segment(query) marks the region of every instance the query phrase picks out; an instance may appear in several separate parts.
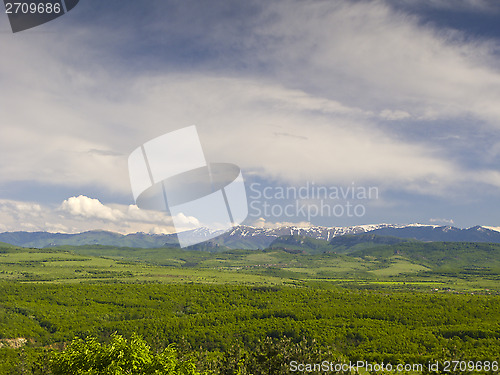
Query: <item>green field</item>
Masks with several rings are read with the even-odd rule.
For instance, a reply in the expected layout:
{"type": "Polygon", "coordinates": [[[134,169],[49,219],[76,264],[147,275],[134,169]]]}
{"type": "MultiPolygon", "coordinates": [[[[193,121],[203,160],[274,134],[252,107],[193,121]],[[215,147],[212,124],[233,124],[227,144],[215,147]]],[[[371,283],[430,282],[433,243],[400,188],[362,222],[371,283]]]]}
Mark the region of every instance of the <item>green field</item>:
{"type": "Polygon", "coordinates": [[[130,338],[135,332],[144,337],[154,350],[160,350],[170,343],[176,343],[181,355],[194,359],[199,370],[213,374],[294,374],[286,364],[293,360],[312,361],[359,361],[426,364],[430,361],[462,360],[485,361],[499,360],[500,346],[500,283],[497,258],[500,254],[498,245],[458,243],[401,243],[372,247],[360,246],[346,254],[330,252],[311,253],[281,248],[262,250],[235,250],[219,253],[183,250],[176,248],[144,249],[91,246],[30,249],[2,245],[0,254],[0,374],[44,374],[41,369],[51,352],[61,349],[75,337],[93,336],[106,343],[114,332],[130,338]]]}
{"type": "Polygon", "coordinates": [[[0,280],[31,282],[51,282],[64,283],[87,282],[109,282],[113,281],[128,282],[249,284],[256,285],[308,285],[312,282],[328,285],[365,285],[373,284],[406,286],[410,288],[420,288],[491,293],[500,292],[500,280],[497,262],[492,262],[489,258],[500,257],[499,245],[492,245],[494,250],[486,251],[483,246],[473,252],[467,251],[469,244],[454,245],[444,244],[425,253],[426,249],[414,249],[421,244],[397,245],[397,254],[392,246],[372,248],[346,254],[325,253],[315,254],[297,254],[281,249],[255,250],[236,250],[220,253],[181,250],[177,248],[143,249],[97,246],[65,247],[50,249],[28,249],[11,247],[0,249],[0,280]],[[458,248],[455,256],[442,256],[443,248],[458,248]]]}

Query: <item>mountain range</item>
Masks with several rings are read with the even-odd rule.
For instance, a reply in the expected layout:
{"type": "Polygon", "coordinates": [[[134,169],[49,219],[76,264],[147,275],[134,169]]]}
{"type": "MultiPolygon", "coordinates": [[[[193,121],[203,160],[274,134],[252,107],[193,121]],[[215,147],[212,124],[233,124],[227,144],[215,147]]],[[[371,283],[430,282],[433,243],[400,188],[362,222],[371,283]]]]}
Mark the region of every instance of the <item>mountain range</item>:
{"type": "MultiPolygon", "coordinates": [[[[276,228],[260,228],[248,226],[238,226],[227,232],[223,232],[216,238],[194,245],[191,249],[214,251],[228,249],[262,249],[272,246],[279,246],[279,241],[286,241],[286,237],[318,240],[330,242],[336,238],[349,235],[349,241],[358,241],[354,237],[368,233],[377,236],[425,241],[468,242],[477,242],[500,243],[500,232],[487,227],[477,226],[464,229],[448,226],[414,224],[404,225],[382,224],[342,227],[316,227],[302,228],[291,226],[287,226],[276,228]]],[[[175,234],[158,234],[136,233],[124,235],[112,232],[97,230],[73,234],[41,232],[8,232],[0,233],[0,241],[17,246],[39,248],[67,245],[73,246],[86,245],[100,245],[122,247],[153,248],[166,247],[178,247],[178,242],[175,234]]],[[[212,233],[207,229],[197,229],[187,232],[192,238],[201,241],[212,233]]]]}

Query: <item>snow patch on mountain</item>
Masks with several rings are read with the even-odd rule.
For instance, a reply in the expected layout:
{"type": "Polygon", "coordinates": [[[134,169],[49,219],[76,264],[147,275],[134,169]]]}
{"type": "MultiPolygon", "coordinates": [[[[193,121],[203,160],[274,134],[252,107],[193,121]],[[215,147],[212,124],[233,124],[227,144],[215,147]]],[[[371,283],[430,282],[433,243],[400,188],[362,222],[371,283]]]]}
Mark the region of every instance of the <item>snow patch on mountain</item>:
{"type": "Polygon", "coordinates": [[[302,228],[304,227],[291,226],[287,226],[276,228],[269,228],[246,226],[239,226],[234,228],[225,235],[228,236],[251,237],[259,236],[274,237],[276,238],[281,236],[292,235],[304,236],[318,239],[329,240],[335,237],[345,235],[349,235],[364,233],[379,229],[388,228],[426,227],[434,228],[438,225],[412,224],[389,224],[384,223],[380,224],[371,224],[341,227],[325,227],[321,226],[302,228]]]}
{"type": "Polygon", "coordinates": [[[482,226],[482,228],[485,228],[493,231],[500,232],[500,227],[486,226],[482,226]]]}

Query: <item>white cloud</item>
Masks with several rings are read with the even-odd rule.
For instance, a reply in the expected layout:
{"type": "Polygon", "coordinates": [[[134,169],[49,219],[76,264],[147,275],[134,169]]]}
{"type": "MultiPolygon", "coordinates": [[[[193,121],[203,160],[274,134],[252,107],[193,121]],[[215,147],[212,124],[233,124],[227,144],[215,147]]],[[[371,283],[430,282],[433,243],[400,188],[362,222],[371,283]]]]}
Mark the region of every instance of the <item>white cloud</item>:
{"type": "Polygon", "coordinates": [[[494,6],[496,5],[494,1],[486,0],[456,0],[452,1],[446,0],[428,0],[424,2],[417,0],[386,0],[387,3],[392,3],[400,6],[403,5],[412,6],[418,8],[433,8],[457,11],[470,11],[493,12],[498,12],[498,7],[494,6]]]}
{"type": "Polygon", "coordinates": [[[382,111],[381,111],[379,115],[382,118],[388,120],[402,120],[410,118],[411,116],[408,112],[399,110],[392,110],[386,109],[382,111]]]}
{"type": "Polygon", "coordinates": [[[101,219],[111,221],[117,221],[124,218],[124,214],[120,211],[104,205],[97,199],[94,199],[81,195],[77,197],[70,197],[62,203],[60,209],[74,216],[80,216],[89,219],[101,219]]]}
{"type": "Polygon", "coordinates": [[[155,233],[172,233],[183,230],[191,229],[188,225],[175,229],[170,217],[164,212],[145,210],[139,210],[136,206],[132,206],[112,204],[108,205],[102,203],[98,200],[84,196],[66,198],[61,204],[56,206],[46,205],[30,202],[22,202],[11,200],[0,200],[0,214],[2,221],[0,231],[45,231],[67,233],[76,233],[96,229],[112,231],[125,234],[138,232],[155,233]]]}
{"type": "Polygon", "coordinates": [[[435,218],[431,218],[430,220],[429,218],[429,222],[434,223],[442,224],[453,225],[455,220],[451,219],[435,218]]]}
{"type": "Polygon", "coordinates": [[[272,222],[268,221],[264,218],[261,217],[251,224],[249,225],[259,228],[267,228],[271,229],[283,227],[285,226],[301,228],[309,228],[313,226],[310,222],[303,221],[299,222],[272,222]]]}
{"type": "Polygon", "coordinates": [[[190,216],[186,216],[185,214],[181,213],[178,214],[174,216],[176,224],[180,224],[181,226],[191,228],[195,228],[200,226],[200,223],[198,219],[194,217],[190,216]]]}
{"type": "Polygon", "coordinates": [[[273,2],[274,18],[272,24],[261,25],[258,40],[270,40],[274,43],[268,46],[259,57],[274,64],[277,68],[273,73],[286,80],[346,103],[364,108],[381,110],[395,106],[406,112],[413,113],[422,118],[438,117],[443,118],[471,113],[480,118],[489,121],[492,126],[497,126],[500,110],[495,104],[500,98],[500,73],[489,64],[496,60],[494,52],[497,47],[493,42],[476,39],[466,38],[457,32],[434,29],[427,24],[422,25],[416,16],[394,11],[382,2],[344,2],[308,2],[296,3],[291,8],[287,2],[273,2]],[[296,74],[299,70],[308,74],[296,74]]]}

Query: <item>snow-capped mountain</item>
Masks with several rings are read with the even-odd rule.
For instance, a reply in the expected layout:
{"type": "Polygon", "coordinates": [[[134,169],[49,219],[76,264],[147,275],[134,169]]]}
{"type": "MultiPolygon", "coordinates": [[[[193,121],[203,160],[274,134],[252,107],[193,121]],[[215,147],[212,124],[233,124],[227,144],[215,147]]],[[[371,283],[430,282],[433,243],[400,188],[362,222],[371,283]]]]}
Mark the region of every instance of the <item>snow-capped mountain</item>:
{"type": "Polygon", "coordinates": [[[263,228],[247,226],[239,226],[228,232],[227,233],[228,236],[239,236],[243,237],[250,236],[263,236],[261,235],[276,237],[288,235],[295,235],[311,237],[317,239],[329,240],[335,237],[349,234],[353,235],[387,228],[415,228],[428,227],[435,228],[435,225],[427,225],[417,224],[401,225],[387,224],[374,224],[353,226],[341,227],[324,227],[320,226],[304,228],[293,226],[286,226],[275,228],[263,228]]]}
{"type": "Polygon", "coordinates": [[[381,236],[389,236],[427,241],[440,241],[487,242],[500,243],[500,232],[484,227],[477,226],[464,229],[446,226],[415,224],[400,225],[399,224],[376,224],[341,227],[314,227],[304,228],[292,226],[287,226],[275,228],[263,228],[247,226],[238,226],[214,239],[209,241],[204,245],[223,246],[231,248],[254,249],[263,249],[267,247],[276,239],[283,236],[302,236],[329,241],[334,238],[345,235],[356,235],[369,232],[381,236]]]}
{"type": "MultiPolygon", "coordinates": [[[[314,227],[304,228],[292,226],[287,226],[275,228],[265,228],[246,226],[238,226],[227,232],[223,232],[217,237],[191,247],[195,249],[226,248],[253,249],[264,249],[279,237],[296,235],[329,241],[336,237],[347,235],[356,235],[369,232],[378,235],[414,239],[422,241],[440,241],[485,242],[500,243],[500,232],[492,227],[483,227],[479,226],[463,229],[447,226],[415,224],[404,225],[386,224],[374,224],[343,227],[314,227]]],[[[0,242],[27,247],[43,247],[63,245],[100,245],[149,248],[171,246],[178,246],[175,234],[158,234],[136,233],[126,235],[103,231],[91,231],[75,234],[68,234],[41,232],[8,232],[0,233],[0,242]]],[[[197,241],[212,237],[213,231],[203,228],[184,232],[197,241]]]]}

